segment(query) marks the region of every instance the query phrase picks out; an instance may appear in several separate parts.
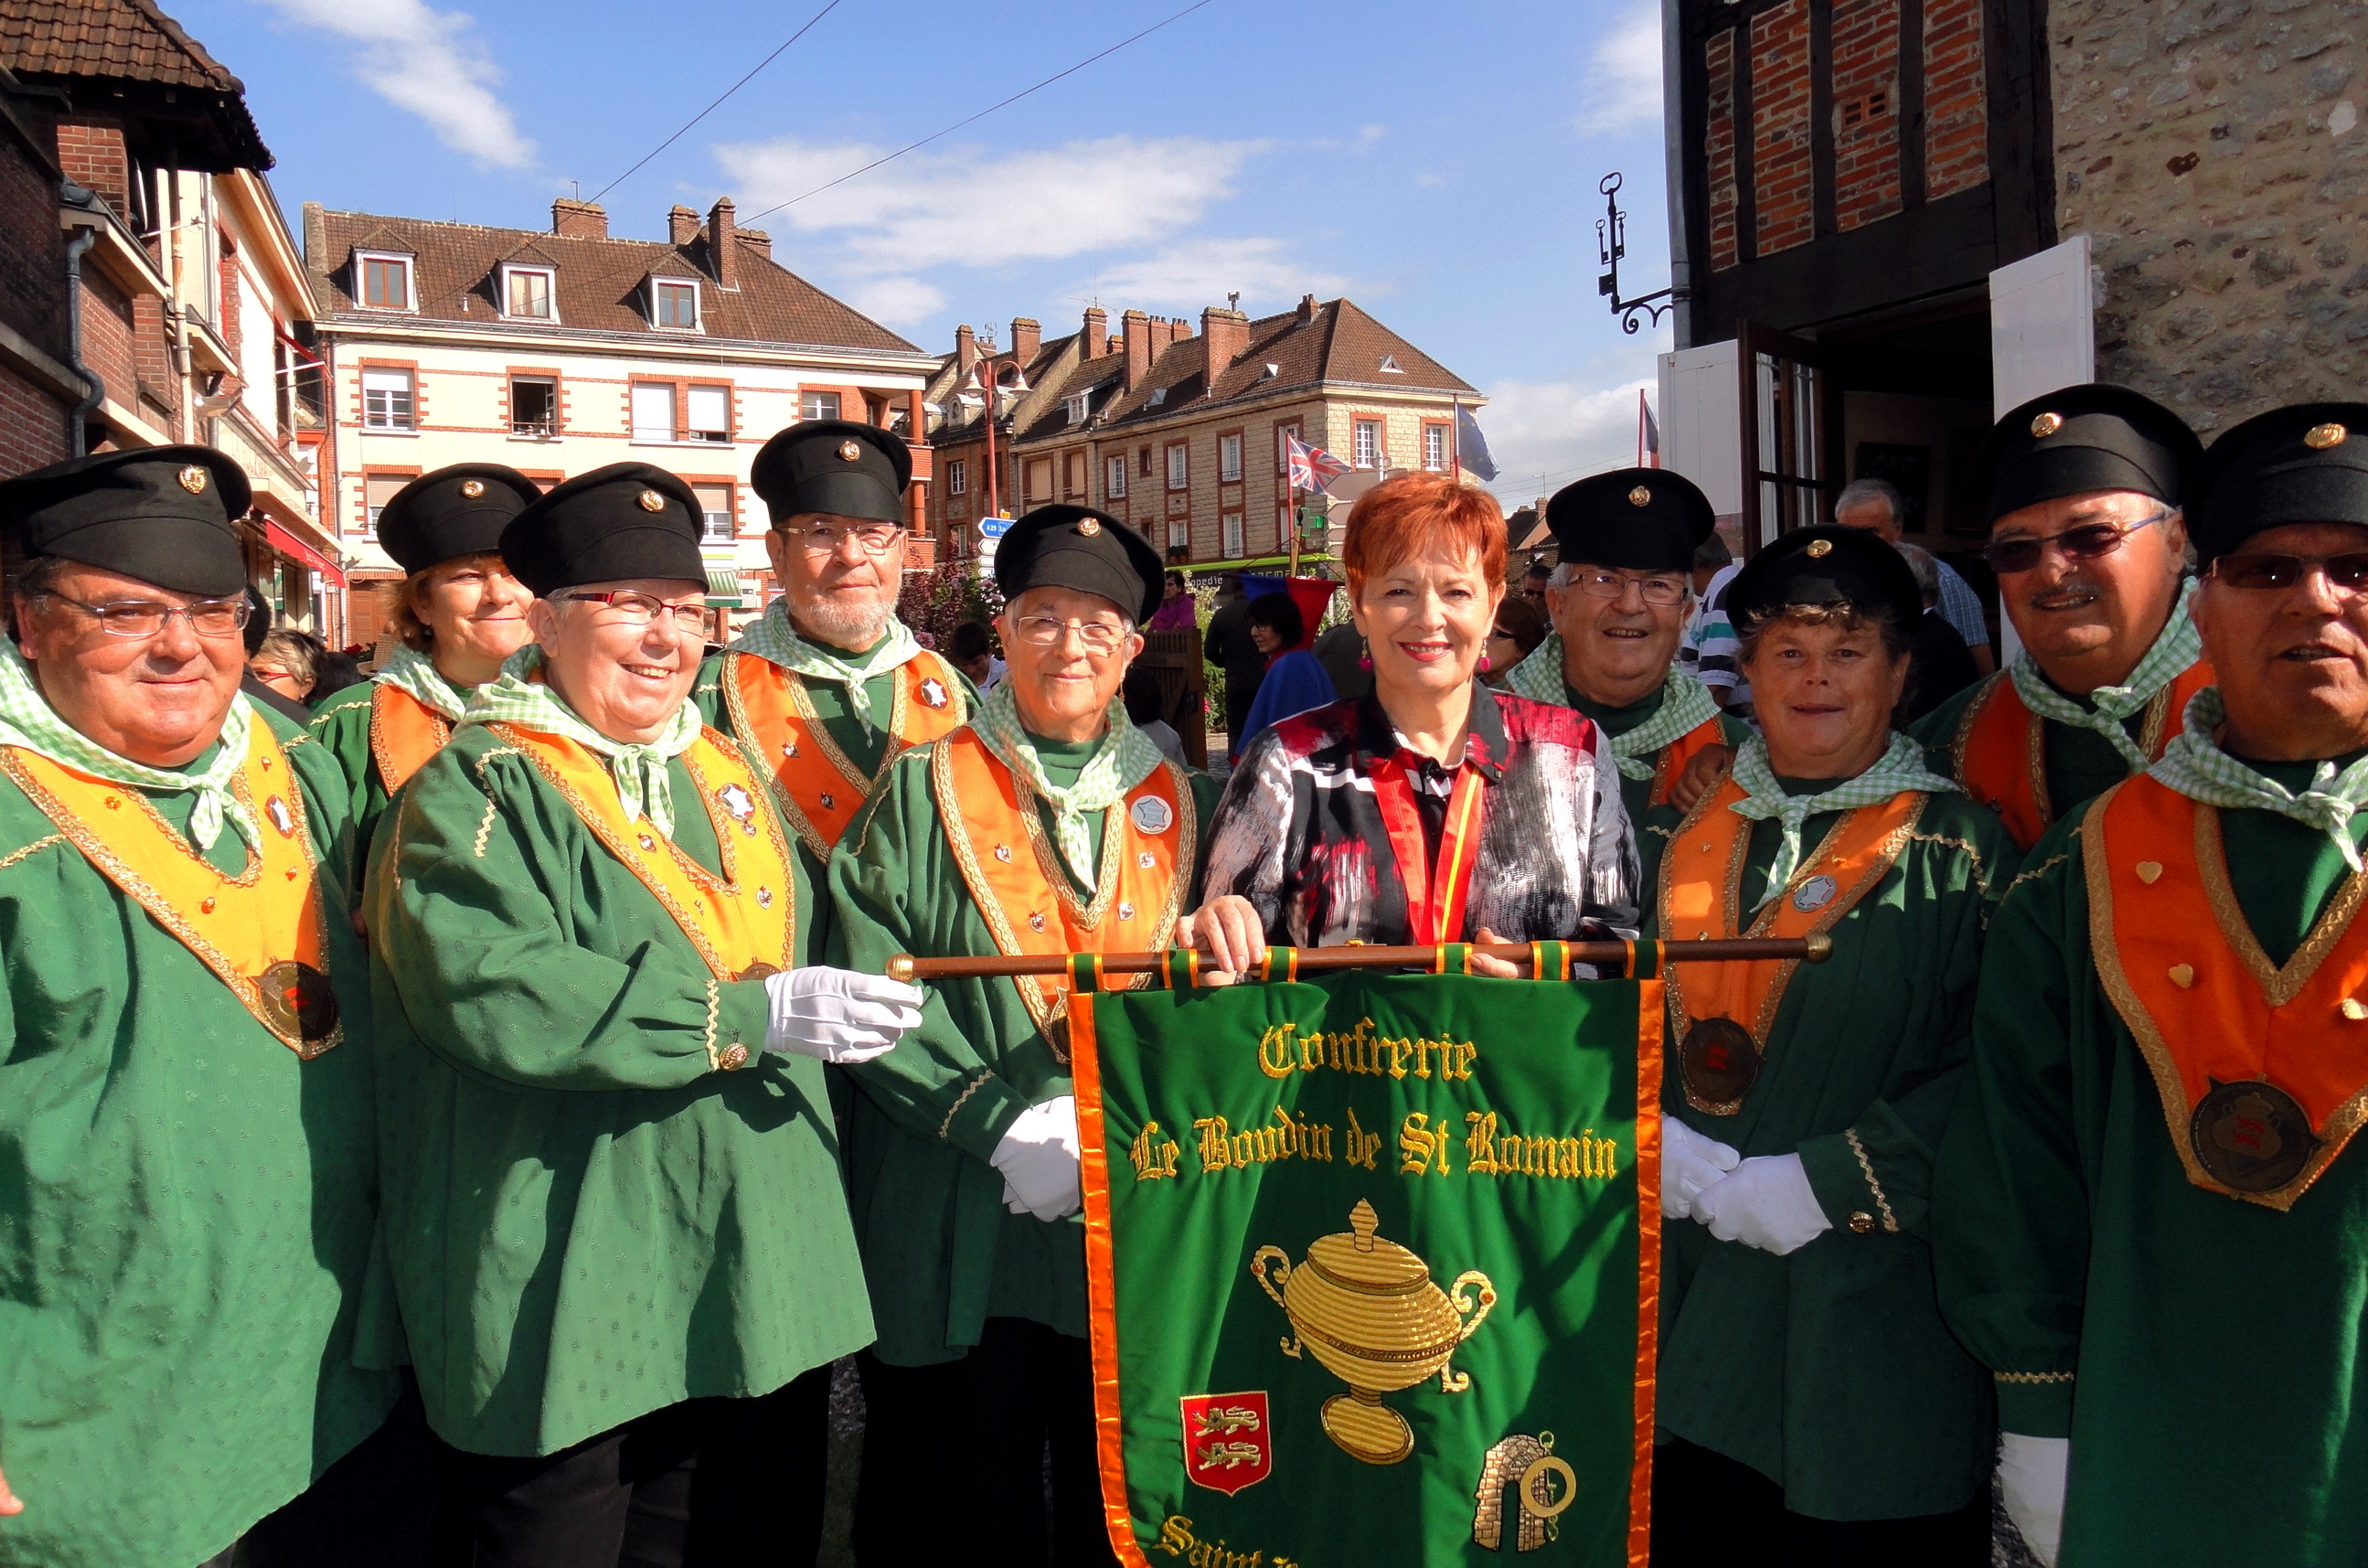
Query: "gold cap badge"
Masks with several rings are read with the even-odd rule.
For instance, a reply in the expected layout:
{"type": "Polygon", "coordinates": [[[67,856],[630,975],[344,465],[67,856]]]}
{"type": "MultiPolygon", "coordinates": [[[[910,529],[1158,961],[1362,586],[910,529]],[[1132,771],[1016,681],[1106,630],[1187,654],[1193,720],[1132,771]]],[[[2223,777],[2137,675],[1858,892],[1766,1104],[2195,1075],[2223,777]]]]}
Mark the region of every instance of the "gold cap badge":
{"type": "Polygon", "coordinates": [[[1087,537],[1095,537],[1101,531],[1099,521],[1089,517],[1080,520],[1077,526],[1077,530],[1080,535],[1087,537]]]}
{"type": "Polygon", "coordinates": [[[1804,554],[1813,559],[1821,558],[1829,553],[1834,548],[1833,541],[1826,539],[1819,539],[1810,542],[1805,548],[1804,554]]]}
{"type": "Polygon", "coordinates": [[[637,504],[643,510],[654,514],[663,511],[665,505],[665,500],[661,494],[653,489],[643,489],[637,497],[637,504]]]}
{"type": "Polygon", "coordinates": [[[2034,437],[2043,438],[2053,436],[2062,429],[2065,422],[2061,415],[2052,412],[2037,415],[2031,423],[2031,433],[2034,437]]]}
{"type": "Polygon", "coordinates": [[[192,464],[181,468],[177,475],[177,482],[185,491],[194,495],[204,493],[209,483],[208,471],[200,465],[192,464]]]}
{"type": "Polygon", "coordinates": [[[486,486],[482,479],[471,478],[462,482],[459,488],[460,494],[464,498],[475,499],[484,495],[486,486]]]}
{"type": "Polygon", "coordinates": [[[837,454],[844,461],[856,461],[861,455],[861,448],[858,442],[852,439],[842,440],[837,449],[837,454]]]}
{"type": "Polygon", "coordinates": [[[1641,507],[1647,506],[1651,499],[1651,493],[1646,486],[1639,484],[1627,492],[1627,499],[1632,506],[1641,507]]]}
{"type": "Polygon", "coordinates": [[[2304,444],[2312,450],[2327,450],[2341,444],[2346,440],[2349,433],[2346,426],[2339,423],[2328,422],[2313,426],[2304,436],[2304,444]]]}

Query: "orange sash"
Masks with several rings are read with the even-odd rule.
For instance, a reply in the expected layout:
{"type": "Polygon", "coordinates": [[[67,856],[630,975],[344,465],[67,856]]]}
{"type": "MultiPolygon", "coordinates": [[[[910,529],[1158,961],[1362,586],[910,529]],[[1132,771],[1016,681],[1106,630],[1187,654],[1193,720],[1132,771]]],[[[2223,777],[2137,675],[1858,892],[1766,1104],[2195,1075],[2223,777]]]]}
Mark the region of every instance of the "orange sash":
{"type": "Polygon", "coordinates": [[[372,694],[369,744],[386,791],[391,797],[450,740],[453,726],[443,715],[397,687],[381,682],[372,694]]]}
{"type": "MultiPolygon", "coordinates": [[[[1782,893],[1764,904],[1746,924],[1742,885],[1753,824],[1728,808],[1747,796],[1730,775],[1699,801],[1673,835],[1660,864],[1660,934],[1665,939],[1796,938],[1827,932],[1881,881],[1909,838],[1928,798],[1922,791],[1903,791],[1884,803],[1850,810],[1801,863],[1782,893]]],[[[1681,1037],[1699,1020],[1725,1018],[1745,1026],[1762,1052],[1797,960],[1671,967],[1666,985],[1671,1029],[1681,1037]]],[[[1709,1114],[1732,1114],[1741,1103],[1705,1103],[1688,1086],[1688,1104],[1709,1114]]]]}
{"type": "Polygon", "coordinates": [[[142,791],[92,777],[24,748],[0,747],[0,772],[4,772],[99,871],[202,960],[274,1036],[308,1061],[341,1042],[336,1000],[326,980],[326,915],[302,799],[277,738],[258,718],[250,724],[247,759],[232,790],[260,824],[261,847],[247,849],[245,869],[234,878],[217,869],[158,812],[142,791]]]}
{"type": "Polygon", "coordinates": [[[816,858],[825,860],[861,807],[873,783],[905,749],[948,733],[967,720],[959,683],[936,653],[924,650],[897,668],[894,699],[887,722],[887,744],[877,772],[866,775],[834,741],[814,708],[803,676],[754,654],[730,653],[724,657],[723,682],[727,719],[733,732],[747,740],[773,768],[776,799],[803,842],[816,858]]]}
{"type": "Polygon", "coordinates": [[[729,739],[708,728],[681,757],[718,838],[723,875],[712,874],[646,821],[627,819],[613,778],[603,760],[575,741],[507,722],[489,726],[521,753],[611,852],[655,897],[698,949],[717,980],[756,979],[792,967],[796,915],[789,842],[759,798],[764,785],[729,739]]]}
{"type": "Polygon", "coordinates": [[[1647,802],[1648,806],[1660,806],[1668,803],[1672,789],[1695,756],[1711,746],[1727,744],[1720,718],[1713,717],[1663,747],[1658,755],[1647,802]]]}
{"type": "MultiPolygon", "coordinates": [[[[1973,798],[1997,813],[2019,847],[2028,851],[2057,816],[2047,788],[2044,721],[2024,705],[2007,670],[1992,675],[1962,714],[1952,746],[1952,773],[1973,798]]],[[[2137,744],[2149,758],[2159,758],[2192,697],[2214,681],[2210,665],[2200,659],[2180,673],[2147,703],[2137,744]]]]}
{"type": "MultiPolygon", "coordinates": [[[[930,758],[932,790],[951,853],[1001,954],[1008,956],[1155,949],[1165,943],[1186,898],[1197,854],[1198,824],[1182,771],[1165,760],[1105,816],[1093,899],[1081,904],[1041,819],[1036,795],[966,724],[938,743],[930,758]]],[[[1014,976],[1012,980],[1035,1023],[1066,1062],[1066,976],[1014,976]]],[[[1142,988],[1152,977],[1139,974],[1108,989],[1142,988]]]]}
{"type": "Polygon", "coordinates": [[[2082,824],[2092,956],[2105,992],[2138,1044],[2156,1080],[2171,1138],[2194,1185],[2284,1210],[2315,1181],[2368,1117],[2368,921],[2355,921],[2368,890],[2368,872],[2349,876],[2283,969],[2271,965],[2238,909],[2228,878],[2218,812],[2141,775],[2103,796],[2082,824]],[[2197,1154],[2195,1109],[2225,1084],[2268,1084],[2297,1104],[2317,1143],[2291,1179],[2270,1191],[2239,1190],[2214,1177],[2197,1154]]]}

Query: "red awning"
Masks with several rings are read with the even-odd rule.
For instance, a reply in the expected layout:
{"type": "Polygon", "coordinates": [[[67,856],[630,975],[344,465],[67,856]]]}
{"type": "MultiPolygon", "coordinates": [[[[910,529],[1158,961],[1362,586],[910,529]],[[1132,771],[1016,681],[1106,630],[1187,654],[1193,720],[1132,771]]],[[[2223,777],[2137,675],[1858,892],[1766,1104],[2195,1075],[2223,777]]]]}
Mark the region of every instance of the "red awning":
{"type": "Polygon", "coordinates": [[[346,586],[346,578],[343,570],[313,547],[275,521],[267,518],[265,528],[267,542],[278,552],[302,562],[313,570],[321,573],[332,583],[340,587],[346,586]]]}

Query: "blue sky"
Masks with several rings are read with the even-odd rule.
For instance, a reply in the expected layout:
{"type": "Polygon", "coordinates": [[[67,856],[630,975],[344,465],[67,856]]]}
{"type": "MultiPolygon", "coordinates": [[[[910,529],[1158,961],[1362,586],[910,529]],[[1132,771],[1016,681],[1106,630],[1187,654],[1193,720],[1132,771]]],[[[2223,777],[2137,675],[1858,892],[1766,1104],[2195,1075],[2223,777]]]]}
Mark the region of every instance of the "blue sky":
{"type": "MultiPolygon", "coordinates": [[[[776,258],[933,351],[950,347],[954,326],[1037,316],[1050,334],[1070,329],[1087,302],[1192,317],[1236,289],[1253,313],[1285,308],[1304,292],[1349,295],[1492,396],[1481,420],[1506,472],[1496,488],[1510,503],[1633,457],[1635,394],[1668,332],[1624,335],[1596,293],[1597,180],[1623,170],[1632,245],[1622,280],[1631,294],[1666,282],[1656,3],[1646,0],[1545,0],[1448,8],[1385,0],[1214,0],[1162,31],[917,153],[767,217],[763,210],[944,127],[1171,14],[1186,0],[1038,0],[1027,5],[845,0],[717,112],[603,198],[614,233],[657,237],[668,206],[733,196],[743,222],[772,233],[776,258]]],[[[421,0],[165,0],[176,17],[247,85],[250,106],[279,161],[272,180],[292,220],[301,203],[537,229],[552,196],[606,187],[818,10],[825,0],[509,3],[468,10],[421,0]]]]}

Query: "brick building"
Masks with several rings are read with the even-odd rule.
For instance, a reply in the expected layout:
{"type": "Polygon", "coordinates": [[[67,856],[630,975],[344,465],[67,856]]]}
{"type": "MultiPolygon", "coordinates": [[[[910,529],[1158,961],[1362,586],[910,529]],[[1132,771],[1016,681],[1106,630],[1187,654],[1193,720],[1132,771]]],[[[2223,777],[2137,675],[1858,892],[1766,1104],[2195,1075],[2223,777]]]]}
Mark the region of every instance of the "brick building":
{"type": "Polygon", "coordinates": [[[312,295],[293,243],[263,174],[273,162],[244,105],[242,84],[148,0],[19,0],[0,11],[0,466],[13,473],[85,450],[185,441],[217,446],[238,460],[255,488],[255,508],[240,522],[252,582],[293,622],[340,639],[343,564],[320,526],[314,464],[320,427],[302,394],[301,331],[313,313],[312,295]]]}
{"type": "Polygon", "coordinates": [[[1177,564],[1203,569],[1283,558],[1288,552],[1291,501],[1283,477],[1283,432],[1290,430],[1364,470],[1454,467],[1453,403],[1484,404],[1473,388],[1349,301],[1304,298],[1292,311],[1254,320],[1233,308],[1204,309],[1197,334],[1190,322],[1124,312],[1114,334],[1101,307],[1088,308],[1076,333],[1046,342],[1034,320],[1015,319],[1010,349],[997,352],[963,328],[928,388],[931,440],[942,479],[932,500],[943,536],[960,555],[976,551],[978,520],[988,514],[984,403],[973,367],[984,364],[998,387],[995,492],[1008,516],[1052,501],[1075,501],[1127,519],[1177,564]]]}
{"type": "MultiPolygon", "coordinates": [[[[304,258],[322,305],[316,324],[330,426],[328,513],[362,580],[391,580],[397,573],[373,537],[377,508],[413,476],[458,460],[506,462],[546,485],[619,460],[648,461],[685,478],[703,498],[712,603],[719,609],[757,608],[770,581],[761,543],[768,516],[746,482],[755,453],[774,432],[802,417],[848,417],[909,433],[919,428],[922,389],[937,360],[778,265],[768,234],[736,227],[733,201],[724,198],[706,216],[675,206],[665,241],[611,238],[603,209],[588,202],[555,200],[548,233],[303,208],[304,258]]],[[[927,530],[930,453],[916,442],[912,525],[927,530]]]]}
{"type": "Polygon", "coordinates": [[[1908,494],[1915,531],[1969,572],[1984,527],[1977,440],[1998,412],[2055,387],[2094,378],[2124,381],[2171,404],[2205,434],[2291,400],[2357,396],[2368,364],[2368,131],[2360,130],[2361,6],[2352,0],[1677,0],[1665,10],[1670,208],[1679,347],[1661,360],[1664,460],[1700,479],[1746,543],[1824,515],[1842,482],[1871,473],[1892,479],[1908,494]]]}

